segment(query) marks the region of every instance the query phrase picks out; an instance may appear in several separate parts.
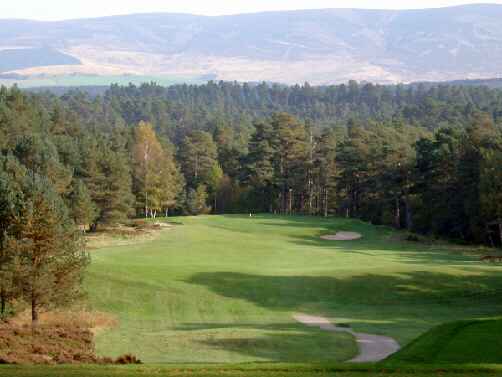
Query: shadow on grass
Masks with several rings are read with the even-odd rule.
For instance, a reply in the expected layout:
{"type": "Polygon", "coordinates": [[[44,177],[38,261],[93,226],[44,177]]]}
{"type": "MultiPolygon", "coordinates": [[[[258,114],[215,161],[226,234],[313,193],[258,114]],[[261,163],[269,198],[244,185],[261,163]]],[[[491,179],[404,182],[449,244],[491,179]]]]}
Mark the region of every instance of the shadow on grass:
{"type": "MultiPolygon", "coordinates": [[[[449,319],[456,319],[489,315],[493,316],[502,309],[502,286],[499,275],[488,273],[470,277],[424,271],[387,276],[369,274],[342,279],[326,276],[266,276],[229,272],[208,272],[196,274],[187,282],[208,287],[214,292],[225,297],[244,300],[266,309],[281,312],[306,312],[310,314],[330,316],[355,326],[363,325],[368,332],[381,333],[392,329],[407,329],[416,325],[417,321],[430,326],[449,319]]],[[[210,329],[267,330],[266,338],[204,340],[204,344],[255,357],[279,361],[290,361],[297,357],[299,361],[318,361],[325,360],[310,354],[304,358],[295,354],[293,349],[302,341],[312,342],[310,347],[319,350],[320,335],[315,333],[316,329],[308,328],[303,329],[293,322],[289,324],[279,323],[244,323],[220,324],[216,323],[184,324],[176,329],[188,331],[210,329]],[[277,344],[292,349],[283,355],[275,350],[277,344]],[[273,334],[278,330],[283,334],[273,334]]]]}
{"type": "Polygon", "coordinates": [[[265,361],[284,362],[332,362],[343,361],[354,357],[357,353],[357,346],[353,339],[349,334],[339,333],[329,333],[318,331],[314,331],[306,329],[302,331],[296,329],[292,331],[283,330],[274,332],[261,333],[257,336],[250,336],[228,337],[199,341],[199,343],[215,348],[247,355],[255,359],[260,359],[265,361]]]}
{"type": "Polygon", "coordinates": [[[324,218],[305,216],[285,216],[264,214],[254,216],[261,222],[258,222],[262,227],[312,229],[316,235],[305,235],[292,233],[288,235],[292,243],[302,246],[317,248],[329,248],[341,252],[356,253],[368,256],[377,255],[383,252],[396,253],[396,260],[411,264],[428,264],[432,265],[445,264],[456,266],[471,266],[480,265],[479,255],[473,252],[475,248],[450,244],[430,242],[414,242],[404,240],[405,231],[399,231],[386,226],[375,226],[356,219],[338,218],[324,218]],[[361,233],[363,238],[350,241],[333,241],[320,239],[322,235],[333,234],[339,231],[352,231],[361,233]]]}
{"type": "Polygon", "coordinates": [[[346,278],[338,278],[330,276],[271,276],[255,275],[233,272],[207,272],[195,274],[187,283],[209,287],[213,292],[225,297],[242,299],[267,309],[286,311],[298,310],[308,304],[324,304],[329,311],[330,306],[362,304],[378,308],[383,305],[393,305],[398,306],[432,304],[448,304],[464,306],[466,302],[489,301],[497,302],[502,296],[502,282],[498,273],[486,273],[474,276],[461,276],[423,271],[389,275],[368,274],[346,278]]]}

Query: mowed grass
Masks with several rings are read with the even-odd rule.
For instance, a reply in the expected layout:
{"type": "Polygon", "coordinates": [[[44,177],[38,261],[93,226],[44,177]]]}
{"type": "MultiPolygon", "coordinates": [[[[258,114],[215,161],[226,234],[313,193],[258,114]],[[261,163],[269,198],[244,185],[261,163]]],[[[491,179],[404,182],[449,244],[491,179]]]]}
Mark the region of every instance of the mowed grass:
{"type": "Polygon", "coordinates": [[[502,320],[466,320],[446,323],[433,328],[409,344],[403,349],[388,359],[389,363],[410,363],[417,364],[432,363],[463,364],[467,363],[486,364],[502,363],[502,320]]]}
{"type": "Polygon", "coordinates": [[[189,376],[198,377],[311,377],[387,377],[391,376],[402,377],[413,377],[450,376],[454,377],[493,376],[502,376],[502,368],[497,365],[447,366],[443,365],[427,366],[384,367],[380,366],[327,364],[308,365],[296,364],[274,364],[200,365],[180,365],[150,364],[152,365],[116,366],[77,365],[51,366],[42,365],[30,366],[0,365],[0,376],[17,377],[134,377],[141,376],[156,377],[185,377],[189,376]]]}
{"type": "Polygon", "coordinates": [[[335,362],[349,359],[357,353],[354,340],[347,334],[325,332],[296,323],[291,316],[298,312],[329,317],[335,323],[350,324],[355,330],[393,336],[403,345],[437,324],[458,319],[495,318],[502,313],[502,267],[480,263],[478,256],[467,249],[451,245],[402,242],[398,234],[387,227],[376,227],[354,220],[343,219],[260,215],[252,217],[235,215],[172,218],[178,225],[164,231],[158,239],[135,244],[92,250],[92,263],[85,283],[93,309],[114,313],[119,321],[118,327],[99,333],[96,347],[101,355],[114,356],[131,351],[145,362],[200,363],[265,361],[274,362],[335,362]],[[318,236],[339,230],[354,231],[363,233],[363,239],[355,241],[323,241],[318,236]]]}

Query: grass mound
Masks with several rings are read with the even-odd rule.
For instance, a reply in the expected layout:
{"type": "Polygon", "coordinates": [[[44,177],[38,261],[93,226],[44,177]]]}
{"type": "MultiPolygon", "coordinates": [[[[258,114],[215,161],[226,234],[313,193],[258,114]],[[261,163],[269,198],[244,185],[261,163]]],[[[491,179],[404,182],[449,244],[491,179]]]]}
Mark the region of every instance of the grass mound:
{"type": "Polygon", "coordinates": [[[490,364],[502,363],[502,324],[502,320],[468,320],[466,321],[458,321],[444,324],[433,328],[421,336],[397,353],[392,356],[387,360],[391,362],[416,363],[430,363],[467,364],[489,363],[490,364]]]}

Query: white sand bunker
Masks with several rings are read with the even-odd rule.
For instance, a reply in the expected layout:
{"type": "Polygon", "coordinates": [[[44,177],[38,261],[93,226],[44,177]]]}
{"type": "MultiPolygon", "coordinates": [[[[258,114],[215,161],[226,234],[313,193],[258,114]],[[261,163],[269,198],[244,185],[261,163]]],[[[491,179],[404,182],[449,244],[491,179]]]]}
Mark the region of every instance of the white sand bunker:
{"type": "Polygon", "coordinates": [[[354,232],[340,231],[333,235],[324,235],[320,237],[320,238],[324,240],[337,241],[343,241],[356,240],[362,238],[362,236],[360,233],[354,232]]]}

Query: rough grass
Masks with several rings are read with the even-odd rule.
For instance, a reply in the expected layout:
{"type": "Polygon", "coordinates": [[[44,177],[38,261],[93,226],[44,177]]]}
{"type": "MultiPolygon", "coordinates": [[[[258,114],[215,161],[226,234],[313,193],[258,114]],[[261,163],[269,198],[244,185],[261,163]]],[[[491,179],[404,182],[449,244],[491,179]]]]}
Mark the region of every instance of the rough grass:
{"type": "Polygon", "coordinates": [[[116,356],[126,353],[137,354],[144,362],[327,362],[347,360],[356,354],[356,346],[349,334],[334,334],[298,324],[291,317],[298,312],[328,317],[335,322],[350,324],[355,331],[393,336],[403,345],[434,326],[455,319],[495,317],[502,312],[500,266],[480,263],[479,256],[483,251],[454,245],[405,241],[389,228],[371,226],[355,220],[261,215],[257,216],[208,216],[173,219],[180,224],[161,234],[157,239],[136,244],[106,247],[95,251],[86,283],[93,309],[116,314],[119,326],[97,335],[97,350],[102,355],[116,356]],[[323,241],[318,236],[338,231],[356,231],[364,236],[355,241],[323,241]]]}
{"type": "Polygon", "coordinates": [[[428,331],[399,352],[389,358],[388,362],[393,363],[428,363],[469,364],[480,363],[502,363],[502,320],[471,320],[469,321],[457,321],[440,325],[428,331]]]}

